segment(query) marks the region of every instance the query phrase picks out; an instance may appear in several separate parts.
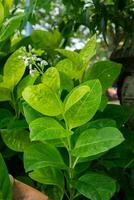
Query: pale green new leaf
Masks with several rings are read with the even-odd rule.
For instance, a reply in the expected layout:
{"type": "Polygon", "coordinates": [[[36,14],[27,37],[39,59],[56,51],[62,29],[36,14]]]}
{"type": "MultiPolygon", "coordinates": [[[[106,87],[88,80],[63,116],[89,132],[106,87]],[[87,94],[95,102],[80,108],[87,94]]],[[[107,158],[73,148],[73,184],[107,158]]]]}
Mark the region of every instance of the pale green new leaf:
{"type": "Polygon", "coordinates": [[[58,92],[60,88],[60,78],[58,70],[54,67],[49,67],[51,68],[48,68],[42,76],[42,83],[46,85],[53,90],[53,91],[58,92]]]}
{"type": "Polygon", "coordinates": [[[4,8],[1,2],[0,3],[0,26],[3,21],[4,19],[4,8]]]}
{"type": "Polygon", "coordinates": [[[29,137],[29,132],[23,129],[4,129],[2,130],[1,131],[1,135],[4,142],[9,148],[15,151],[22,152],[31,144],[29,137]]]}
{"type": "Polygon", "coordinates": [[[24,90],[22,94],[23,97],[28,104],[33,108],[39,112],[45,115],[52,116],[56,116],[62,113],[63,112],[62,103],[58,95],[50,88],[44,84],[37,84],[39,85],[29,86],[26,88],[24,90]]]}
{"type": "Polygon", "coordinates": [[[81,50],[80,52],[80,56],[85,64],[88,64],[90,60],[94,55],[96,52],[96,35],[94,35],[81,50]]]}
{"type": "Polygon", "coordinates": [[[38,73],[35,73],[34,76],[28,75],[26,76],[21,80],[17,86],[17,96],[19,99],[22,95],[23,90],[28,86],[31,85],[33,85],[35,81],[39,75],[38,73]]]}
{"type": "Polygon", "coordinates": [[[120,73],[122,64],[121,66],[121,64],[110,61],[100,61],[96,63],[91,66],[87,72],[85,78],[85,80],[99,79],[101,83],[103,91],[104,91],[109,87],[111,86],[118,76],[120,73]]]}
{"type": "Polygon", "coordinates": [[[29,126],[30,130],[30,137],[32,141],[38,140],[43,142],[44,141],[49,140],[62,138],[67,137],[71,135],[71,132],[70,132],[63,128],[59,122],[53,118],[47,117],[41,117],[43,118],[39,118],[31,122],[29,126]]]}
{"type": "Polygon", "coordinates": [[[26,171],[29,171],[39,169],[45,167],[53,167],[62,169],[66,169],[67,167],[63,161],[63,160],[58,150],[54,147],[53,146],[46,143],[46,144],[41,143],[37,143],[35,144],[31,144],[24,152],[24,164],[26,171]]]}
{"type": "Polygon", "coordinates": [[[94,200],[110,200],[116,191],[116,184],[115,180],[110,177],[109,177],[106,175],[93,172],[90,172],[80,177],[78,181],[76,183],[76,188],[81,194],[89,199],[94,200]]]}
{"type": "Polygon", "coordinates": [[[0,199],[3,200],[12,200],[12,187],[10,182],[8,173],[7,168],[1,154],[0,155],[0,199]]]}
{"type": "Polygon", "coordinates": [[[84,85],[83,86],[79,86],[75,88],[71,91],[67,97],[67,99],[65,101],[65,112],[75,104],[81,100],[89,91],[90,93],[90,88],[88,86],[84,85]]]}
{"type": "Polygon", "coordinates": [[[25,67],[26,68],[23,60],[18,57],[21,55],[22,55],[22,50],[21,48],[17,50],[9,57],[4,66],[4,72],[3,81],[3,85],[5,85],[5,87],[13,89],[21,79],[25,71],[25,67]]]}
{"type": "Polygon", "coordinates": [[[64,177],[62,173],[59,169],[57,169],[50,167],[44,167],[46,168],[42,168],[34,171],[30,173],[29,174],[30,177],[34,180],[40,183],[47,185],[55,185],[59,187],[59,188],[63,190],[64,186],[64,177]]]}
{"type": "Polygon", "coordinates": [[[0,87],[0,102],[5,101],[10,101],[11,99],[11,92],[8,88],[0,87]]]}
{"type": "MultiPolygon", "coordinates": [[[[73,93],[74,90],[71,92],[71,103],[70,103],[66,105],[65,103],[65,117],[70,129],[82,125],[90,120],[94,115],[99,107],[101,100],[101,86],[99,81],[97,80],[92,80],[94,81],[85,82],[80,86],[78,87],[83,88],[83,86],[87,86],[91,89],[87,92],[87,90],[86,88],[86,92],[82,93],[85,94],[76,100],[76,98],[74,94],[73,93]],[[72,106],[67,106],[70,104],[72,106]],[[74,99],[72,98],[74,95],[74,99]]],[[[66,100],[66,102],[70,101],[70,100],[66,100]]],[[[70,98],[69,96],[68,99],[70,98]]],[[[69,95],[70,97],[70,94],[69,95]]]]}
{"type": "Polygon", "coordinates": [[[77,140],[74,148],[72,151],[72,155],[76,156],[77,157],[86,157],[96,155],[104,152],[118,145],[122,142],[124,141],[124,139],[121,133],[117,128],[111,127],[106,127],[104,128],[98,129],[98,130],[94,128],[92,129],[88,129],[81,133],[77,140]]]}

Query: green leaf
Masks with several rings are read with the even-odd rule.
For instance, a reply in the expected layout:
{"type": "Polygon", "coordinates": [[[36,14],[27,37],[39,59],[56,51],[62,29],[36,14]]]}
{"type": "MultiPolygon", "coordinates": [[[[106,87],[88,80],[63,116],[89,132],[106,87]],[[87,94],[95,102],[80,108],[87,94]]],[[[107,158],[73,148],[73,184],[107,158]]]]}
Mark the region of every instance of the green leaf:
{"type": "Polygon", "coordinates": [[[10,101],[11,99],[11,94],[9,89],[8,88],[0,87],[0,102],[5,101],[10,101]]]}
{"type": "Polygon", "coordinates": [[[58,150],[54,147],[46,143],[47,144],[40,143],[36,143],[38,144],[31,144],[24,152],[24,164],[26,171],[29,171],[39,169],[45,167],[53,167],[62,169],[66,169],[67,167],[64,163],[62,158],[58,150]]]}
{"type": "Polygon", "coordinates": [[[64,49],[56,49],[56,51],[57,51],[61,54],[66,57],[71,61],[72,61],[72,62],[75,66],[77,69],[77,70],[81,70],[83,65],[82,59],[81,58],[77,52],[71,51],[64,49]]]}
{"type": "Polygon", "coordinates": [[[90,88],[88,86],[84,85],[83,86],[79,86],[75,88],[71,91],[67,97],[67,98],[65,102],[65,112],[70,109],[73,105],[80,101],[89,91],[90,93],[90,88]]]}
{"type": "Polygon", "coordinates": [[[113,127],[107,127],[99,129],[98,130],[94,128],[92,129],[88,129],[81,133],[81,134],[76,142],[74,149],[72,151],[72,155],[76,156],[77,157],[86,157],[96,155],[103,152],[107,151],[112,148],[118,145],[122,142],[124,141],[124,139],[122,135],[118,129],[113,127]]]}
{"type": "Polygon", "coordinates": [[[100,111],[103,111],[106,107],[108,103],[108,96],[107,98],[104,94],[101,99],[101,102],[99,108],[100,111]]]}
{"type": "Polygon", "coordinates": [[[9,38],[19,27],[22,20],[24,16],[25,15],[17,15],[19,16],[15,16],[10,19],[9,20],[5,26],[3,28],[0,35],[0,42],[1,42],[9,38]]]}
{"type": "Polygon", "coordinates": [[[77,140],[81,133],[87,130],[87,129],[91,129],[93,128],[98,129],[106,127],[116,127],[116,122],[114,120],[110,119],[106,119],[100,118],[102,119],[93,120],[95,121],[90,121],[83,125],[77,128],[74,132],[74,133],[71,138],[72,139],[72,143],[75,144],[77,140]]]}
{"type": "Polygon", "coordinates": [[[43,115],[35,110],[31,107],[25,102],[23,104],[23,110],[25,118],[28,124],[29,124],[34,120],[38,118],[43,116],[43,115]]]}
{"type": "Polygon", "coordinates": [[[5,16],[8,16],[10,12],[10,9],[13,3],[13,0],[4,0],[3,2],[5,14],[5,16]]]}
{"type": "Polygon", "coordinates": [[[57,169],[50,167],[44,167],[46,168],[42,168],[34,171],[30,173],[29,174],[30,177],[34,180],[43,184],[48,185],[55,185],[59,187],[59,188],[63,190],[64,186],[64,177],[61,171],[57,169]]]}
{"type": "Polygon", "coordinates": [[[57,68],[59,72],[61,72],[65,74],[72,79],[73,79],[78,75],[76,73],[77,71],[74,66],[74,65],[71,60],[67,59],[62,59],[64,60],[59,61],[55,67],[57,68]]]}
{"type": "Polygon", "coordinates": [[[69,95],[65,105],[65,117],[69,126],[70,129],[82,125],[91,119],[94,115],[99,107],[99,106],[101,99],[101,86],[99,81],[97,80],[95,80],[87,82],[84,83],[80,86],[77,88],[83,88],[83,86],[84,86],[88,86],[89,88],[87,93],[87,89],[84,88],[84,92],[82,92],[80,98],[78,93],[78,97],[77,100],[75,96],[76,91],[75,90],[77,89],[72,90],[72,91],[69,95]]]}
{"type": "Polygon", "coordinates": [[[1,25],[4,19],[4,8],[1,2],[0,3],[0,25],[1,25]]]}
{"type": "Polygon", "coordinates": [[[102,61],[98,62],[92,65],[89,69],[86,74],[85,80],[99,79],[101,83],[103,91],[104,91],[109,87],[111,86],[118,76],[120,73],[122,64],[121,66],[121,64],[109,61],[102,61]]]}
{"type": "Polygon", "coordinates": [[[0,199],[3,200],[12,200],[12,189],[11,184],[10,182],[8,173],[7,168],[1,154],[0,155],[0,199]]]}
{"type": "Polygon", "coordinates": [[[59,188],[59,187],[52,185],[48,185],[45,189],[45,194],[47,194],[48,195],[50,199],[55,200],[63,200],[64,193],[65,192],[60,189],[59,188]]]}
{"type": "Polygon", "coordinates": [[[53,90],[45,85],[43,84],[37,84],[39,85],[29,86],[26,88],[24,90],[22,94],[23,97],[28,104],[33,108],[39,112],[45,115],[52,116],[56,116],[62,113],[63,112],[62,103],[60,100],[60,99],[57,94],[53,92],[53,90]]]}
{"type": "Polygon", "coordinates": [[[4,129],[6,130],[1,130],[1,135],[4,142],[9,148],[15,151],[22,152],[31,144],[29,137],[29,135],[28,131],[27,131],[23,129],[10,129],[12,130],[4,129]]]}
{"type": "Polygon", "coordinates": [[[54,32],[50,32],[42,30],[33,30],[32,33],[31,37],[33,46],[37,49],[43,49],[48,50],[46,51],[52,50],[58,47],[60,43],[61,39],[61,36],[59,31],[58,30],[54,30],[54,32]]]}
{"type": "Polygon", "coordinates": [[[60,85],[61,92],[63,90],[67,90],[69,93],[73,88],[74,86],[73,81],[70,77],[63,72],[59,72],[60,77],[60,81],[61,85],[60,83],[61,87],[60,85]]]}
{"type": "Polygon", "coordinates": [[[110,177],[109,177],[105,175],[92,172],[90,172],[80,177],[78,181],[76,183],[76,188],[81,194],[89,199],[94,200],[110,200],[112,196],[113,196],[116,191],[116,184],[115,180],[110,177]]]}
{"type": "Polygon", "coordinates": [[[51,68],[48,68],[45,72],[42,77],[42,83],[43,83],[53,90],[54,91],[58,93],[58,92],[60,88],[60,78],[58,70],[54,67],[49,67],[51,68]]]}
{"type": "Polygon", "coordinates": [[[33,85],[39,74],[37,73],[35,74],[33,75],[35,76],[28,75],[23,78],[19,83],[17,86],[17,96],[19,99],[22,95],[23,90],[28,86],[31,85],[33,85]]]}
{"type": "Polygon", "coordinates": [[[0,129],[5,128],[6,128],[9,122],[12,117],[12,115],[10,111],[6,109],[2,108],[0,108],[0,129]]]}
{"type": "Polygon", "coordinates": [[[29,127],[30,129],[30,137],[32,141],[38,140],[43,142],[44,141],[49,140],[62,138],[67,137],[71,135],[71,132],[68,131],[62,127],[60,123],[56,120],[52,118],[48,117],[41,117],[43,118],[39,118],[31,122],[29,127]]]}
{"type": "Polygon", "coordinates": [[[100,113],[99,117],[103,118],[107,118],[112,119],[116,121],[118,127],[120,128],[121,126],[125,126],[124,125],[130,118],[133,114],[134,113],[133,109],[127,106],[123,105],[108,104],[106,108],[104,109],[103,113],[100,113]]]}
{"type": "Polygon", "coordinates": [[[96,52],[96,35],[94,35],[81,50],[80,52],[80,56],[85,64],[88,64],[90,60],[94,55],[96,52]]]}
{"type": "Polygon", "coordinates": [[[23,54],[22,51],[22,49],[20,48],[11,55],[6,62],[4,66],[4,70],[3,85],[5,85],[5,87],[13,89],[17,84],[19,82],[23,75],[25,71],[25,68],[24,61],[18,57],[23,54]]]}

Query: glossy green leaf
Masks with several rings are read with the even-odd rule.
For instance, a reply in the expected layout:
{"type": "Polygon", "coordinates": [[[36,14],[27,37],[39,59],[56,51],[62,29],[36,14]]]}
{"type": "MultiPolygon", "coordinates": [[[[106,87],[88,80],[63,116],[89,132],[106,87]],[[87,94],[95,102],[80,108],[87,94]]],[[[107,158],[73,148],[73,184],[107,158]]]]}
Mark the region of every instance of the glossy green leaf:
{"type": "Polygon", "coordinates": [[[41,117],[43,118],[39,118],[31,122],[29,127],[30,129],[30,137],[32,141],[34,141],[38,140],[43,142],[44,141],[49,140],[62,138],[67,137],[72,134],[70,133],[72,132],[70,132],[63,128],[59,122],[53,118],[47,117],[41,117]]]}
{"type": "Polygon", "coordinates": [[[107,176],[107,175],[95,173],[96,172],[90,172],[80,177],[79,179],[76,183],[76,188],[81,194],[89,199],[94,200],[110,200],[112,196],[113,196],[116,191],[116,184],[115,180],[110,177],[107,176]]]}
{"type": "Polygon", "coordinates": [[[43,115],[35,110],[25,102],[23,104],[23,110],[25,118],[28,124],[32,122],[34,120],[38,118],[43,116],[43,115]]]}
{"type": "Polygon", "coordinates": [[[76,142],[74,149],[72,150],[72,154],[77,157],[86,157],[96,155],[103,152],[107,151],[112,148],[118,145],[122,142],[124,141],[124,139],[122,135],[118,129],[113,127],[106,127],[104,128],[98,129],[98,130],[94,128],[92,129],[88,129],[83,132],[82,133],[78,138],[78,139],[76,142]]]}
{"type": "Polygon", "coordinates": [[[1,30],[0,38],[0,42],[1,42],[9,38],[19,27],[22,20],[24,16],[22,15],[17,15],[19,16],[15,16],[10,19],[4,27],[2,31],[1,30]]]}
{"type": "Polygon", "coordinates": [[[60,78],[58,70],[54,67],[49,67],[51,68],[48,68],[42,76],[42,83],[43,83],[53,90],[53,91],[58,92],[60,88],[60,78]]]}
{"type": "Polygon", "coordinates": [[[25,71],[26,66],[25,68],[24,61],[18,57],[23,54],[22,51],[21,47],[20,49],[17,50],[9,57],[4,66],[4,70],[3,83],[5,86],[6,87],[13,89],[17,84],[19,82],[23,75],[25,71]]]}
{"type": "Polygon", "coordinates": [[[0,3],[0,26],[3,21],[4,19],[4,8],[1,2],[0,3]]]}
{"type": "Polygon", "coordinates": [[[50,167],[44,167],[46,168],[42,168],[34,171],[30,173],[29,174],[30,177],[34,180],[40,183],[47,185],[55,185],[59,187],[59,188],[63,190],[64,186],[64,177],[61,171],[57,169],[50,167]]]}
{"type": "Polygon", "coordinates": [[[81,50],[80,53],[80,55],[82,59],[85,64],[89,64],[88,63],[92,57],[93,57],[96,52],[96,35],[94,35],[81,50]]]}
{"type": "Polygon", "coordinates": [[[63,112],[62,103],[60,100],[60,99],[57,94],[53,92],[53,90],[44,84],[37,84],[39,85],[29,86],[26,88],[24,90],[22,94],[23,97],[28,104],[33,108],[39,112],[45,115],[52,116],[56,116],[62,113],[63,112]]]}
{"type": "Polygon", "coordinates": [[[5,101],[10,101],[11,99],[11,93],[9,89],[8,88],[0,87],[0,102],[5,101]]]}
{"type": "Polygon", "coordinates": [[[0,199],[3,200],[12,200],[12,187],[10,182],[8,173],[7,168],[1,154],[0,155],[0,199]]]}
{"type": "Polygon", "coordinates": [[[122,64],[121,66],[121,64],[110,61],[102,61],[98,62],[92,65],[87,72],[86,75],[85,79],[87,80],[98,79],[100,80],[102,87],[103,91],[104,91],[109,87],[111,86],[118,76],[120,73],[122,64]]]}
{"type": "Polygon", "coordinates": [[[1,130],[1,135],[4,142],[9,148],[15,151],[22,152],[31,144],[29,137],[29,135],[28,131],[27,131],[23,129],[9,129],[11,130],[6,129],[5,130],[1,130]]]}
{"type": "Polygon", "coordinates": [[[70,93],[67,100],[66,99],[65,110],[65,117],[68,123],[70,129],[82,125],[91,119],[96,112],[99,106],[101,99],[101,86],[99,81],[98,80],[95,80],[87,82],[84,83],[80,86],[77,88],[83,88],[83,86],[88,86],[90,89],[88,93],[86,88],[86,92],[84,88],[84,94],[82,91],[83,97],[82,95],[76,99],[75,94],[75,89],[70,93]]]}
{"type": "Polygon", "coordinates": [[[34,74],[34,76],[28,75],[23,78],[19,83],[17,86],[17,96],[19,99],[22,95],[23,90],[28,86],[31,85],[33,85],[38,76],[38,73],[34,74]]]}
{"type": "Polygon", "coordinates": [[[24,164],[26,171],[29,171],[39,169],[45,167],[53,167],[63,169],[67,168],[66,167],[66,165],[65,165],[61,156],[58,150],[54,147],[46,143],[47,144],[40,143],[36,143],[38,144],[32,144],[25,150],[24,155],[24,164]]]}

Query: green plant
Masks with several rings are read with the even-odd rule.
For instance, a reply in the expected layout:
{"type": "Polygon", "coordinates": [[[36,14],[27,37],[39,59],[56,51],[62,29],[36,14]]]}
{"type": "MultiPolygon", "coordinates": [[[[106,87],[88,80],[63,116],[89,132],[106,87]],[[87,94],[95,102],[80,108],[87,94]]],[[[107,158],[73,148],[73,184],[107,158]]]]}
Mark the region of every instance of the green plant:
{"type": "Polygon", "coordinates": [[[52,199],[71,199],[82,198],[81,195],[82,195],[89,199],[110,199],[116,191],[116,181],[103,173],[92,170],[90,165],[91,161],[101,156],[110,149],[118,145],[124,140],[122,135],[115,125],[112,120],[108,125],[105,120],[101,119],[98,121],[91,120],[99,108],[103,110],[106,104],[103,100],[101,104],[102,95],[115,79],[119,73],[122,65],[108,61],[104,61],[93,64],[86,74],[84,73],[89,61],[95,52],[95,37],[93,37],[79,53],[61,49],[57,49],[57,51],[66,57],[65,59],[58,62],[56,66],[48,68],[41,77],[41,82],[34,85],[26,87],[22,93],[23,98],[28,104],[24,103],[24,114],[29,125],[31,144],[24,151],[24,165],[27,172],[32,171],[28,175],[35,180],[46,185],[52,185],[56,186],[51,188],[54,192],[55,187],[57,190],[57,196],[51,192],[52,199]],[[75,79],[76,85],[73,89],[73,84],[72,79],[75,79]],[[63,86],[63,81],[67,83],[63,86]],[[97,127],[100,122],[101,126],[97,127]]]}

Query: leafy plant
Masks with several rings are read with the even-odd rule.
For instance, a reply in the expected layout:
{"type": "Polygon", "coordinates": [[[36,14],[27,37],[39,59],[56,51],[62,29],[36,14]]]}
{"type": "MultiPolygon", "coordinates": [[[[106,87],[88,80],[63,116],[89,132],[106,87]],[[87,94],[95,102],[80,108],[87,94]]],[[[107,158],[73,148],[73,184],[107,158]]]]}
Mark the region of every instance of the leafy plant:
{"type": "MultiPolygon", "coordinates": [[[[83,197],[80,196],[82,195],[89,199],[110,199],[116,191],[116,181],[105,174],[92,170],[89,166],[80,170],[79,171],[79,166],[83,164],[87,164],[92,160],[108,151],[110,149],[120,144],[124,139],[119,130],[111,122],[107,125],[102,121],[102,126],[98,127],[97,121],[92,128],[93,121],[91,121],[99,108],[103,92],[108,88],[110,83],[116,78],[119,73],[121,68],[120,64],[118,64],[108,61],[99,62],[98,64],[101,69],[102,67],[101,76],[99,71],[94,70],[97,64],[92,66],[90,71],[95,71],[88,74],[84,83],[85,71],[91,57],[87,57],[89,50],[89,56],[91,52],[91,48],[95,46],[95,39],[92,38],[81,51],[80,53],[77,53],[66,50],[56,50],[68,58],[58,63],[55,68],[51,67],[43,73],[40,83],[26,87],[22,93],[23,98],[29,105],[31,107],[29,111],[24,108],[24,113],[28,123],[29,124],[31,144],[24,150],[24,165],[27,172],[32,171],[28,175],[35,180],[46,185],[52,185],[59,190],[59,194],[58,199],[62,199],[66,198],[70,200],[83,197]],[[60,75],[61,71],[68,79],[75,78],[77,81],[79,78],[79,83],[64,95],[63,87],[61,83],[60,75]],[[35,117],[32,120],[32,116],[35,110],[43,115],[35,117]],[[67,63],[71,62],[71,68],[67,67],[67,63]],[[107,70],[109,76],[105,75],[105,70],[107,70]],[[112,68],[115,69],[114,74],[112,68]],[[106,85],[107,78],[109,80],[106,85]],[[83,131],[81,127],[85,127],[83,131]],[[87,123],[90,125],[87,127],[87,123]]],[[[51,199],[57,199],[54,194],[51,199]]]]}

